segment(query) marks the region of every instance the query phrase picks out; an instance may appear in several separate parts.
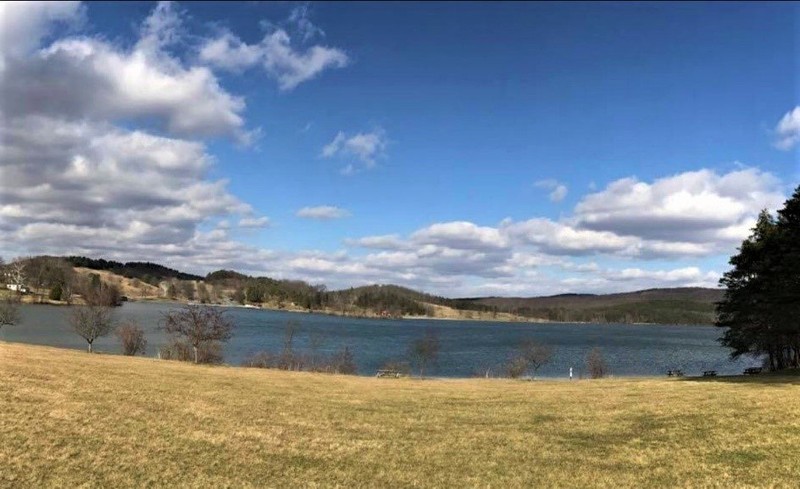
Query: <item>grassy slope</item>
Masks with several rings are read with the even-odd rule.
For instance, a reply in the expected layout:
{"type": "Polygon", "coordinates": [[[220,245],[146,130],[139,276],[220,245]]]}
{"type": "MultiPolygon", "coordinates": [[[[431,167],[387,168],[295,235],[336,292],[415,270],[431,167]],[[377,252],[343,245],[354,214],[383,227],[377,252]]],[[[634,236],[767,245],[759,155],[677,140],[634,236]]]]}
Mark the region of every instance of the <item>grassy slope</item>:
{"type": "Polygon", "coordinates": [[[657,379],[560,382],[523,382],[492,380],[425,381],[376,379],[189,365],[141,358],[135,359],[0,342],[0,487],[90,486],[306,486],[385,487],[432,486],[531,487],[554,486],[794,486],[800,476],[797,451],[800,446],[800,378],[698,381],[657,379]]]}

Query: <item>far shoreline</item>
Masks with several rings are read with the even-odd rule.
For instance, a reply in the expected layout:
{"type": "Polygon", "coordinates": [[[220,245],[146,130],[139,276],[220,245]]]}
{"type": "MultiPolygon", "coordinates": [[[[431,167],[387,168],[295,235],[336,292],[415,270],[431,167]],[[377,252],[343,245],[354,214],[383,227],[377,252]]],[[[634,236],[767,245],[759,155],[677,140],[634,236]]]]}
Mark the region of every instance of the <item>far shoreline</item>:
{"type": "MultiPolygon", "coordinates": [[[[438,321],[525,324],[562,324],[594,326],[599,325],[650,326],[714,327],[714,323],[683,323],[627,322],[562,321],[539,318],[508,317],[492,318],[446,317],[405,315],[397,317],[389,317],[377,315],[366,315],[319,310],[311,310],[295,308],[283,308],[266,305],[223,303],[202,303],[178,299],[173,300],[160,298],[129,298],[121,303],[139,303],[174,304],[179,306],[192,305],[201,305],[232,308],[319,315],[360,319],[385,320],[425,320],[438,321]]],[[[39,302],[35,298],[30,301],[23,300],[22,304],[38,306],[54,306],[58,307],[80,305],[80,303],[68,303],[64,301],[55,301],[48,299],[39,302]]]]}

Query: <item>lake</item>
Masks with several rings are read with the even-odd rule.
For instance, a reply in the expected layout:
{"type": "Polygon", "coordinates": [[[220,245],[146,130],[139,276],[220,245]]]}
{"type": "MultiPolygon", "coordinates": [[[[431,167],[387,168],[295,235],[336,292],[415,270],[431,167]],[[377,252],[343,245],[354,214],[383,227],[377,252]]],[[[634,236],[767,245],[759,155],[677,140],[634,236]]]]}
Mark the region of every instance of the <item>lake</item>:
{"type": "MultiPolygon", "coordinates": [[[[753,359],[728,360],[728,349],[721,347],[716,340],[724,330],[711,326],[533,323],[506,323],[465,321],[365,319],[242,308],[228,308],[226,314],[235,322],[234,336],[224,349],[226,363],[238,365],[248,356],[261,350],[280,352],[287,322],[298,320],[300,327],[295,339],[295,351],[307,350],[309,337],[314,334],[324,340],[320,351],[330,353],[346,345],[353,350],[361,375],[372,375],[386,360],[404,360],[409,343],[431,329],[439,334],[441,346],[438,364],[430,368],[430,375],[446,377],[468,377],[491,366],[496,373],[523,338],[531,338],[556,349],[553,361],[540,369],[538,375],[544,377],[567,377],[571,366],[576,377],[585,369],[585,356],[591,348],[600,347],[613,375],[620,376],[664,375],[667,369],[681,368],[688,375],[699,375],[705,370],[716,370],[721,374],[739,374],[746,367],[759,364],[753,359]]],[[[0,340],[81,349],[86,349],[86,342],[71,331],[68,321],[70,307],[23,304],[21,308],[22,324],[0,329],[0,340]]],[[[148,340],[147,355],[152,357],[168,339],[160,327],[163,313],[181,305],[165,303],[128,302],[115,310],[116,320],[136,320],[145,331],[148,340]]],[[[119,353],[118,340],[112,335],[95,341],[96,352],[119,353]]]]}

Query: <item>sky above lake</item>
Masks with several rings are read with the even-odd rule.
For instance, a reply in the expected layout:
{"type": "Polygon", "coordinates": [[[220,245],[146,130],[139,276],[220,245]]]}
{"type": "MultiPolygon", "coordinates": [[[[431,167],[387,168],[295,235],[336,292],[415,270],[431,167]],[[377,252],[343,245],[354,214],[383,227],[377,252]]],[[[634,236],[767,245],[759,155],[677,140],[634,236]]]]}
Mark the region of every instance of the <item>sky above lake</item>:
{"type": "Polygon", "coordinates": [[[7,259],[30,254],[81,255],[126,261],[152,261],[201,275],[220,268],[341,287],[393,282],[445,296],[605,293],[655,287],[714,286],[761,209],[777,210],[800,182],[797,27],[799,7],[793,4],[718,3],[84,3],[2,3],[0,9],[0,255],[7,259]]]}

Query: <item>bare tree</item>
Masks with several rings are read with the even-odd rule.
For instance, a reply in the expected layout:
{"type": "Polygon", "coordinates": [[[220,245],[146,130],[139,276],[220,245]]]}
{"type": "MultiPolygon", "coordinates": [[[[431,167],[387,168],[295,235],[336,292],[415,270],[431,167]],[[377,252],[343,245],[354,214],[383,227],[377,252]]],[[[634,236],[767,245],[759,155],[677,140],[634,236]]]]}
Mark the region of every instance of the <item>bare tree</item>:
{"type": "Polygon", "coordinates": [[[299,355],[294,352],[293,343],[294,338],[300,329],[300,323],[297,321],[291,320],[286,323],[286,326],[284,336],[284,346],[278,360],[277,368],[288,370],[302,370],[303,364],[303,360],[300,355],[299,355]]]}
{"type": "Polygon", "coordinates": [[[188,305],[180,310],[174,310],[167,313],[164,319],[164,326],[167,333],[179,337],[184,338],[193,349],[195,363],[199,363],[199,358],[198,349],[205,344],[216,342],[227,342],[232,336],[233,323],[225,315],[223,309],[217,307],[207,306],[188,305]]]}
{"type": "Polygon", "coordinates": [[[312,371],[317,371],[322,368],[324,360],[321,351],[326,339],[322,333],[315,331],[309,334],[308,341],[310,353],[309,358],[310,363],[309,368],[312,371]]]}
{"type": "Polygon", "coordinates": [[[0,327],[5,326],[12,326],[17,324],[20,320],[19,302],[20,302],[19,298],[15,295],[13,296],[7,297],[0,301],[0,327]]]}
{"type": "Polygon", "coordinates": [[[425,333],[423,337],[413,341],[409,348],[409,355],[412,361],[418,368],[419,376],[423,378],[426,367],[431,363],[436,362],[440,349],[440,345],[438,333],[429,328],[425,333]]]}
{"type": "Polygon", "coordinates": [[[144,335],[144,331],[135,322],[132,321],[121,324],[116,330],[116,334],[122,345],[122,350],[124,355],[133,356],[140,354],[144,355],[146,350],[147,341],[144,335]]]}
{"type": "Polygon", "coordinates": [[[112,310],[110,306],[102,304],[90,303],[82,306],[76,306],[71,313],[70,320],[73,329],[76,333],[87,341],[89,354],[93,352],[93,344],[96,339],[108,335],[114,329],[112,310]]]}
{"type": "Polygon", "coordinates": [[[586,367],[591,378],[595,379],[604,377],[610,373],[610,370],[603,356],[602,351],[599,347],[594,347],[588,354],[586,358],[586,367]]]}
{"type": "Polygon", "coordinates": [[[22,258],[15,258],[7,267],[7,273],[11,283],[19,285],[24,285],[27,277],[25,267],[26,269],[26,261],[22,258]]]}
{"type": "Polygon", "coordinates": [[[520,356],[526,360],[528,364],[526,370],[532,370],[534,379],[538,369],[552,360],[553,354],[553,349],[546,345],[541,344],[533,340],[524,340],[519,347],[520,356]]]}

